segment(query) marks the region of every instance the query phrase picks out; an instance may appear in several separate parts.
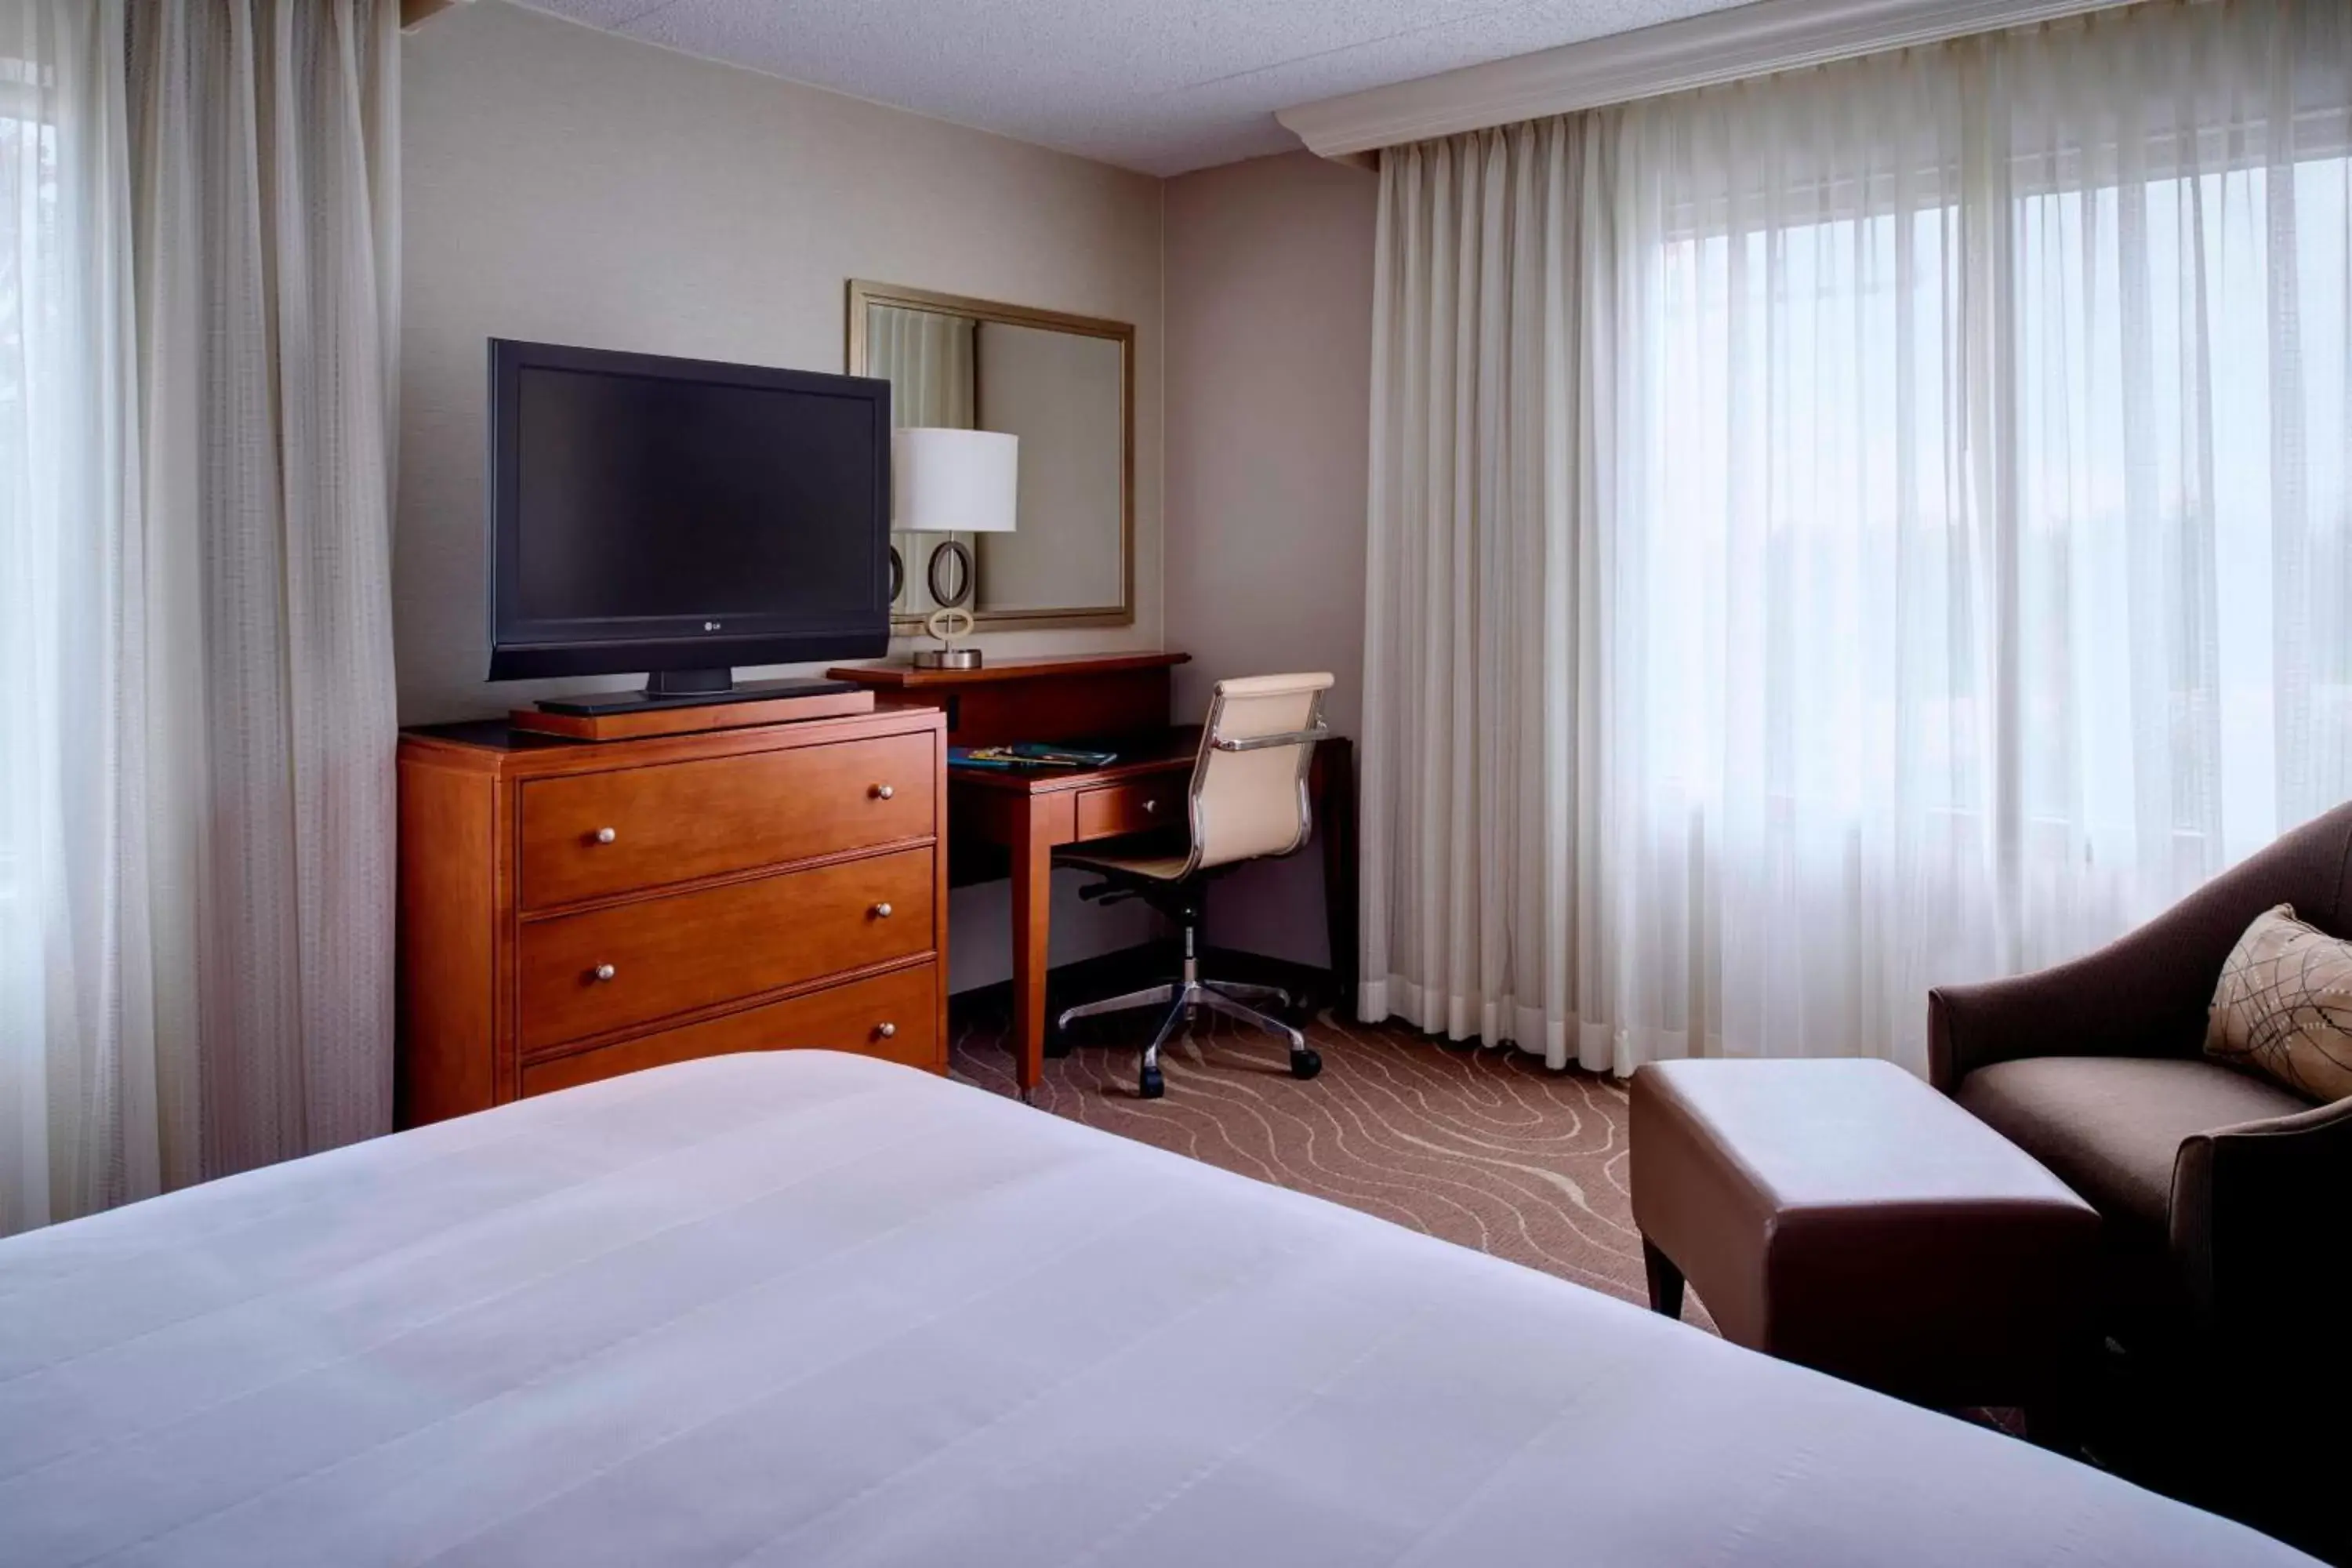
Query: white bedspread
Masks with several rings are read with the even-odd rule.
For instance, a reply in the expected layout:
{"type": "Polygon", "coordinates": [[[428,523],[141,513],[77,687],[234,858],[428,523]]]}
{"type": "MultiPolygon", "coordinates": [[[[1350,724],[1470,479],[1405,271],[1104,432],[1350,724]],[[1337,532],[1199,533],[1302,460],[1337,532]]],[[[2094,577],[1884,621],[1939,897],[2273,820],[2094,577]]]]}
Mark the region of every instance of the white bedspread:
{"type": "Polygon", "coordinates": [[[908,1069],[816,1052],[718,1058],[622,1079],[273,1168],[0,1243],[0,1563],[533,1563],[1350,1564],[2222,1565],[2308,1561],[2253,1533],[1999,1436],[1768,1360],[1575,1286],[908,1069]]]}

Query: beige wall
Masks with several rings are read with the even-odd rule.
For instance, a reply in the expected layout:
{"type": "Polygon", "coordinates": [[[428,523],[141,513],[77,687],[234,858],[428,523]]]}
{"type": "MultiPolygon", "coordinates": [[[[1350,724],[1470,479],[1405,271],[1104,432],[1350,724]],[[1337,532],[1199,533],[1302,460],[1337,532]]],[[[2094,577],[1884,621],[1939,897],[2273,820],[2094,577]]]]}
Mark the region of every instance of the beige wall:
{"type": "MultiPolygon", "coordinates": [[[[1196,656],[1179,674],[1179,712],[1197,718],[1218,678],[1301,669],[1331,669],[1339,679],[1328,710],[1335,728],[1355,734],[1360,700],[1370,316],[1376,176],[1302,153],[1211,169],[1169,181],[1166,195],[1167,458],[1165,589],[1168,645],[1196,656]]],[[[1209,911],[1212,942],[1319,964],[1327,961],[1318,863],[1312,856],[1248,868],[1219,885],[1209,911]]]]}
{"type": "Polygon", "coordinates": [[[1161,189],[1158,179],[667,51],[489,0],[441,15],[404,41],[402,437],[395,554],[395,628],[402,718],[412,722],[492,713],[530,697],[592,682],[487,684],[483,603],[484,339],[498,336],[835,372],[845,369],[846,279],[857,277],[1125,321],[1137,324],[1138,616],[1133,627],[998,635],[990,648],[1046,650],[1160,646],[1161,189]]]}
{"type": "MultiPolygon", "coordinates": [[[[1004,651],[1160,646],[1161,185],[1156,179],[653,47],[488,0],[441,16],[404,41],[402,429],[395,548],[395,638],[404,722],[489,714],[554,688],[580,689],[594,682],[486,684],[483,554],[485,339],[497,336],[836,372],[845,368],[846,279],[863,278],[1131,321],[1137,330],[1138,617],[1133,627],[994,636],[986,646],[1004,651]]],[[[1003,884],[956,892],[950,982],[961,989],[1006,973],[1003,884]]],[[[1055,919],[1057,961],[1139,940],[1146,928],[1132,906],[1108,911],[1069,905],[1055,919]]]]}
{"type": "MultiPolygon", "coordinates": [[[[395,620],[402,715],[410,723],[496,712],[548,688],[483,682],[484,339],[499,336],[824,370],[843,369],[846,279],[858,277],[1127,321],[1137,324],[1137,622],[1129,628],[992,635],[987,646],[1004,652],[1171,646],[1196,655],[1180,676],[1179,711],[1196,716],[1218,677],[1308,667],[1337,671],[1333,721],[1352,733],[1360,708],[1364,483],[1374,178],[1302,153],[1159,180],[687,57],[486,0],[445,15],[407,39],[404,61],[405,245],[395,620]]],[[[1213,939],[1317,963],[1325,961],[1318,875],[1310,858],[1241,872],[1214,900],[1213,939]]],[[[956,892],[950,984],[961,990],[1005,973],[1002,884],[956,892]]],[[[1061,888],[1055,925],[1056,963],[1139,940],[1148,928],[1133,905],[1108,911],[1075,905],[1061,888]]]]}

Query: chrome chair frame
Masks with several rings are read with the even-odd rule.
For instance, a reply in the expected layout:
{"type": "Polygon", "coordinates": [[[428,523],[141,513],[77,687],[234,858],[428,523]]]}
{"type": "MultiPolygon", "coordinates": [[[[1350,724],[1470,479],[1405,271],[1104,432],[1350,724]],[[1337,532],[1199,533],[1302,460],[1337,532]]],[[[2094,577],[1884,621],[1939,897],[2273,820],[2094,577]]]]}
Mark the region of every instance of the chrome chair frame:
{"type": "Polygon", "coordinates": [[[1207,837],[1204,795],[1213,754],[1296,747],[1298,759],[1295,782],[1300,830],[1286,849],[1249,858],[1276,858],[1297,852],[1311,837],[1313,823],[1308,780],[1314,744],[1330,732],[1324,719],[1325,689],[1311,695],[1307,724],[1299,730],[1259,736],[1220,738],[1219,731],[1226,703],[1222,690],[1213,699],[1188,793],[1189,850],[1182,870],[1171,879],[1155,879],[1166,890],[1149,888],[1146,879],[1109,880],[1081,891],[1082,898],[1114,900],[1143,896],[1181,924],[1183,963],[1177,981],[1066,1008],[1056,1018],[1057,1028],[1066,1029],[1076,1020],[1149,1008],[1167,1009],[1144,1051],[1139,1072],[1139,1093],[1150,1100],[1165,1093],[1160,1053],[1205,1011],[1232,1018],[1285,1040],[1293,1075],[1305,1080],[1318,1074],[1322,1063],[1299,1029],[1248,1004],[1257,1001],[1286,1009],[1293,1004],[1289,993],[1279,986],[1202,979],[1198,971],[1197,935],[1201,919],[1198,888],[1207,868],[1202,863],[1207,837]]]}

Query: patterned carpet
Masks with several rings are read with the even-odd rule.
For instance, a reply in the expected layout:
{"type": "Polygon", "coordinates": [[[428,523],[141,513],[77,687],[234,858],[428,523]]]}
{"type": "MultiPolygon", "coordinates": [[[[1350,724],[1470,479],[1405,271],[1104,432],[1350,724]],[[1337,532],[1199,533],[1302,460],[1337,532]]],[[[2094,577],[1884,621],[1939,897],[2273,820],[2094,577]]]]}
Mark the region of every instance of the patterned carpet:
{"type": "MultiPolygon", "coordinates": [[[[1327,1011],[1305,1029],[1326,1064],[1316,1080],[1293,1080],[1280,1042],[1219,1019],[1162,1058],[1167,1096],[1147,1102],[1135,1092],[1142,1015],[1091,1022],[1068,1058],[1049,1060],[1036,1103],[1050,1111],[1261,1179],[1317,1194],[1637,1302],[1645,1300],[1643,1264],[1627,1197],[1627,1102],[1622,1086],[1583,1072],[1553,1073],[1521,1053],[1450,1047],[1406,1028],[1342,1023],[1327,1011]]],[[[1014,1092],[1002,1002],[958,1002],[951,1064],[957,1077],[1003,1094],[1014,1092]]],[[[1685,1311],[1687,1320],[1712,1328],[1694,1295],[1685,1311]]]]}
{"type": "MultiPolygon", "coordinates": [[[[1069,1057],[1049,1060],[1037,1104],[1057,1114],[1317,1195],[1636,1301],[1646,1301],[1638,1236],[1631,1224],[1627,1166],[1627,1100],[1622,1085],[1582,1072],[1552,1073],[1524,1054],[1453,1047],[1406,1028],[1343,1023],[1326,1011],[1304,1028],[1326,1064],[1320,1077],[1304,1083],[1289,1078],[1281,1044],[1219,1019],[1162,1058],[1168,1094],[1157,1102],[1139,1099],[1135,1083],[1143,1015],[1086,1023],[1069,1057]]],[[[1000,1093],[1013,1093],[1002,993],[954,1004],[951,1068],[956,1076],[1000,1093]]],[[[2176,1432],[2169,1402],[2117,1404],[2089,1411],[2096,1452],[2082,1456],[2163,1491],[2168,1471],[2129,1461],[2155,1432],[2176,1432]]],[[[1970,1408],[1953,1415],[2022,1437],[2019,1411],[1970,1408]]],[[[1715,1329],[1695,1292],[1686,1298],[1685,1321],[1715,1329]]],[[[2168,1438],[2155,1446],[2168,1454],[2183,1446],[2168,1438]]]]}

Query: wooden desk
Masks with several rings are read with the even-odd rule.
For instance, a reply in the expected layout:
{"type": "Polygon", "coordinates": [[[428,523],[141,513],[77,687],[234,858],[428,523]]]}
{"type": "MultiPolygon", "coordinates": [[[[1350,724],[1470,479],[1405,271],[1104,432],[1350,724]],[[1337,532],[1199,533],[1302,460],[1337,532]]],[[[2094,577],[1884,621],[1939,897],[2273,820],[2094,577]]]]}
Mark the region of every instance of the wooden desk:
{"type": "Polygon", "coordinates": [[[946,709],[950,745],[973,746],[1024,742],[1071,742],[1159,731],[1170,723],[1172,668],[1191,660],[1185,652],[1139,651],[1102,655],[1034,656],[969,669],[932,670],[899,664],[842,666],[828,670],[829,677],[867,686],[886,700],[919,702],[946,709]]]}
{"type": "MultiPolygon", "coordinates": [[[[971,746],[1023,740],[1074,742],[1097,738],[1120,759],[1104,769],[1021,772],[950,768],[950,847],[988,845],[1007,854],[1012,882],[1013,1029],[1017,1079],[1025,1097],[1042,1079],[1045,1048],[1052,854],[1060,846],[1182,825],[1186,795],[1200,742],[1200,726],[1169,726],[1171,668],[1190,657],[1180,652],[1033,660],[971,671],[926,671],[889,666],[838,668],[830,675],[874,686],[896,701],[925,701],[948,708],[950,743],[971,746]]],[[[1357,914],[1353,766],[1349,741],[1336,736],[1318,745],[1310,767],[1309,791],[1323,866],[1332,968],[1344,997],[1353,994],[1357,914]]]]}

